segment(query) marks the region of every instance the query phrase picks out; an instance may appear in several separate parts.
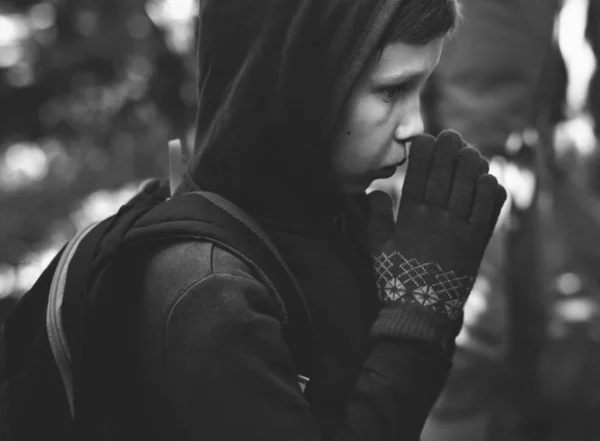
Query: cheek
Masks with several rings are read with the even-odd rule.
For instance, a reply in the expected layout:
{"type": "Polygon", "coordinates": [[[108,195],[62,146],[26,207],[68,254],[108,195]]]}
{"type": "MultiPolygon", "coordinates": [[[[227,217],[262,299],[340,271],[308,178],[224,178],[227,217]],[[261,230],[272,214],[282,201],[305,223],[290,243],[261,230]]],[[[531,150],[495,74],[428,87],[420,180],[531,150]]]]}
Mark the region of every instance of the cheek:
{"type": "Polygon", "coordinates": [[[373,133],[376,129],[383,126],[389,118],[392,106],[387,104],[376,98],[369,99],[364,99],[353,108],[353,111],[349,118],[350,131],[365,134],[373,133]]]}
{"type": "Polygon", "coordinates": [[[338,136],[336,152],[334,156],[334,167],[338,174],[345,175],[359,174],[371,168],[378,160],[380,148],[387,146],[387,132],[386,127],[389,120],[392,106],[375,97],[369,96],[353,102],[350,106],[350,110],[345,116],[345,122],[338,136]]]}
{"type": "Polygon", "coordinates": [[[346,143],[357,157],[368,157],[372,152],[370,151],[381,144],[386,140],[378,138],[384,138],[386,125],[389,118],[390,111],[389,106],[379,100],[372,99],[370,100],[365,100],[353,108],[353,112],[349,114],[343,132],[346,143]]]}

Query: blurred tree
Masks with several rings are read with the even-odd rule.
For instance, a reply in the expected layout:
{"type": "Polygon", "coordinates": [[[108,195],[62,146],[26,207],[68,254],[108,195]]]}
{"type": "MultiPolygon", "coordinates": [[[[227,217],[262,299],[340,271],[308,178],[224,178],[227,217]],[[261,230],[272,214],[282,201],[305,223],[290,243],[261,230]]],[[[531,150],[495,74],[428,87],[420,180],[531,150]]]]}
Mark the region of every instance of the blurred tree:
{"type": "Polygon", "coordinates": [[[19,266],[24,256],[37,249],[59,232],[61,237],[72,233],[75,227],[69,216],[86,195],[99,189],[120,187],[126,183],[166,173],[166,142],[173,137],[184,138],[193,123],[195,103],[193,68],[193,46],[180,53],[168,44],[167,33],[150,18],[147,12],[148,5],[159,0],[53,0],[47,1],[17,0],[0,0],[0,18],[6,23],[4,33],[12,38],[4,42],[0,36],[0,192],[0,266],[19,266]]]}

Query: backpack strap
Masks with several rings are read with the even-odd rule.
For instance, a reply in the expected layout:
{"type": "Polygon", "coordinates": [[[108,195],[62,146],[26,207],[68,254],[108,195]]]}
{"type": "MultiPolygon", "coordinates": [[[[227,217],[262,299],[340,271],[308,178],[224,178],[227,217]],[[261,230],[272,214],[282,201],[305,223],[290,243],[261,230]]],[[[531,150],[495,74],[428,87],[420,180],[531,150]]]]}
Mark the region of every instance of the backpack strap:
{"type": "MultiPolygon", "coordinates": [[[[157,204],[166,193],[165,184],[158,181],[153,181],[144,186],[138,194],[127,203],[121,207],[118,213],[101,222],[92,224],[76,234],[64,247],[55,268],[49,290],[46,311],[46,330],[51,351],[63,381],[71,415],[73,418],[75,407],[73,367],[77,368],[77,361],[72,358],[80,353],[82,323],[86,320],[85,310],[88,305],[87,291],[90,285],[90,280],[95,273],[95,259],[98,253],[98,248],[109,232],[111,237],[115,237],[116,241],[107,245],[114,247],[121,241],[127,229],[141,216],[157,204]]],[[[113,253],[108,253],[107,259],[111,257],[113,253]]]]}
{"type": "Polygon", "coordinates": [[[71,352],[66,334],[64,329],[61,311],[68,271],[74,255],[82,241],[98,224],[92,224],[77,234],[66,246],[59,259],[50,288],[47,308],[46,313],[46,329],[49,341],[49,344],[64,385],[70,411],[72,417],[74,417],[74,403],[73,380],[71,368],[71,352]]]}

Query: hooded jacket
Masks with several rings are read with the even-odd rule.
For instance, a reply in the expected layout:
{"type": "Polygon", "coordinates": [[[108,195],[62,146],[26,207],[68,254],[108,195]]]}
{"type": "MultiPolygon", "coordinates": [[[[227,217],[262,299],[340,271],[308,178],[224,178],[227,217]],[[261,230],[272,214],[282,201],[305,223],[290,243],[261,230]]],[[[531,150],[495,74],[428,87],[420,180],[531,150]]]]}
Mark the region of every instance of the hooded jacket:
{"type": "Polygon", "coordinates": [[[180,192],[201,188],[224,196],[257,220],[275,244],[300,284],[312,315],[319,344],[318,369],[303,392],[297,380],[298,371],[293,361],[294,349],[283,338],[280,312],[269,291],[246,264],[225,249],[201,241],[172,244],[147,254],[143,267],[142,301],[137,322],[136,367],[146,439],[195,440],[416,440],[450,370],[450,354],[443,351],[441,343],[396,329],[371,336],[380,309],[368,249],[365,244],[363,220],[356,203],[339,195],[329,180],[329,144],[343,106],[364,66],[373,54],[393,15],[401,9],[402,0],[201,0],[199,24],[199,105],[194,153],[180,192]]]}

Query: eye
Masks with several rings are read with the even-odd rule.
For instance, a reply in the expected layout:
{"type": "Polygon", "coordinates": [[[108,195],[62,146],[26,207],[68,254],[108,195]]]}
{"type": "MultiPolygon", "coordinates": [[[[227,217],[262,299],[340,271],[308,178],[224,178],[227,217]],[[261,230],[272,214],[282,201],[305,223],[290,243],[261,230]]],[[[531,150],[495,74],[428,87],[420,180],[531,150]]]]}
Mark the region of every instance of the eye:
{"type": "Polygon", "coordinates": [[[390,102],[394,101],[400,97],[410,92],[413,87],[412,81],[403,83],[391,86],[387,86],[381,89],[381,92],[386,102],[390,102]]]}

